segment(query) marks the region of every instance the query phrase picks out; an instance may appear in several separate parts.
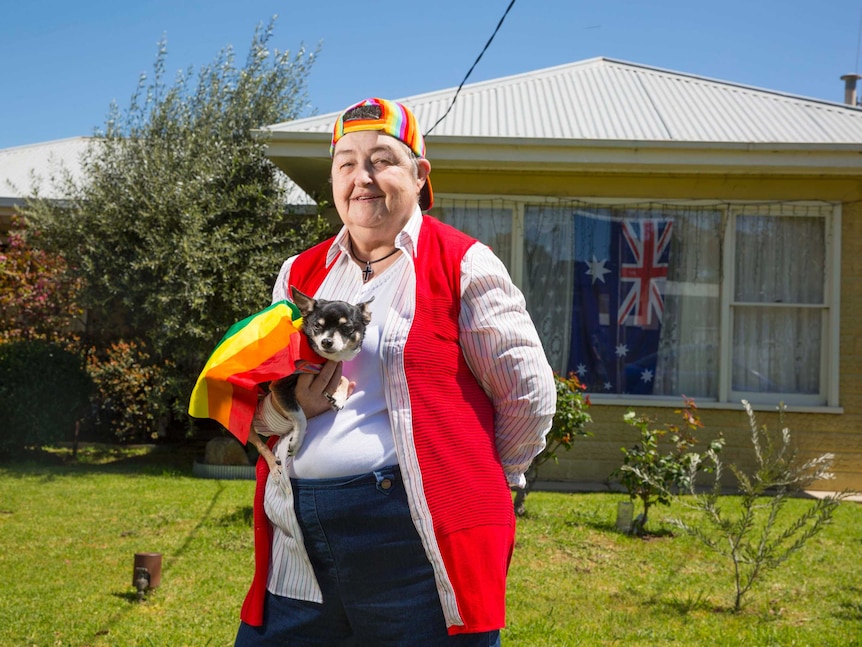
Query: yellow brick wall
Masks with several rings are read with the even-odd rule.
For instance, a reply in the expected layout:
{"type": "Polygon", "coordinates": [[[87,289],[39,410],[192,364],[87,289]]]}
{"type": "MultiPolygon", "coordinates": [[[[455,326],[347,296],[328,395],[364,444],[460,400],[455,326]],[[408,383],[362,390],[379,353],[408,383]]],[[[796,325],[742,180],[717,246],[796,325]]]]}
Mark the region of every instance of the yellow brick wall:
{"type": "MultiPolygon", "coordinates": [[[[540,481],[559,481],[613,485],[612,472],[623,463],[622,447],[630,447],[639,442],[639,430],[623,422],[626,407],[605,405],[601,406],[594,405],[591,410],[594,421],[589,428],[594,436],[577,440],[571,451],[559,453],[559,463],[548,462],[542,466],[539,475],[540,481]]],[[[795,413],[791,410],[785,414],[784,423],[791,431],[791,438],[802,461],[830,452],[835,454],[833,469],[836,479],[815,483],[813,489],[838,490],[846,488],[862,491],[862,435],[852,421],[858,419],[858,413],[841,415],[805,413],[795,413]]],[[[721,434],[727,442],[721,456],[723,462],[736,464],[747,471],[753,469],[754,463],[750,429],[747,416],[740,405],[738,410],[700,408],[699,413],[704,426],[696,432],[700,448],[705,447],[707,442],[721,434]]],[[[666,423],[682,423],[672,408],[638,408],[638,414],[656,417],[658,427],[666,423]]],[[[758,426],[764,425],[772,432],[778,433],[781,429],[777,412],[755,411],[758,426]]],[[[735,481],[727,471],[722,483],[732,487],[735,481]]]]}

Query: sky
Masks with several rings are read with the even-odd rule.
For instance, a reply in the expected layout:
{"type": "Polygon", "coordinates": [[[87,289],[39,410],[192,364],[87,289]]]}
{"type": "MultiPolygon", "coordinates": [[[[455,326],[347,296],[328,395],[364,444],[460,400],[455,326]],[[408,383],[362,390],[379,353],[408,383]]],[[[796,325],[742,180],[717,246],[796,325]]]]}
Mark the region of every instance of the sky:
{"type": "MultiPolygon", "coordinates": [[[[305,116],[335,112],[372,95],[392,99],[452,88],[453,95],[494,31],[512,0],[426,0],[422,2],[315,0],[137,0],[131,3],[118,0],[0,0],[0,149],[90,134],[103,127],[112,102],[126,109],[142,74],[152,75],[160,39],[166,39],[168,82],[181,70],[198,69],[212,62],[223,48],[231,46],[242,65],[256,28],[276,16],[272,48],[294,52],[321,48],[307,79],[309,104],[305,116]]],[[[844,101],[844,74],[860,72],[861,0],[515,0],[496,36],[468,78],[468,84],[593,58],[604,57],[827,101],[844,101]]]]}

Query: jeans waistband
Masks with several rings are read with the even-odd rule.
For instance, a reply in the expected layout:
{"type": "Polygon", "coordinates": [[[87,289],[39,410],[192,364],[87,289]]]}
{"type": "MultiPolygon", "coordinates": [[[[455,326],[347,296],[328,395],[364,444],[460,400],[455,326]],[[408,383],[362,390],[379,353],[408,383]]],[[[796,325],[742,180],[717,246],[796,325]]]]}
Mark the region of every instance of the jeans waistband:
{"type": "Polygon", "coordinates": [[[392,482],[397,482],[401,480],[400,468],[397,464],[380,468],[371,472],[361,474],[330,478],[317,479],[301,478],[291,478],[291,486],[296,489],[310,489],[352,487],[368,485],[380,485],[383,481],[388,479],[392,482]]]}

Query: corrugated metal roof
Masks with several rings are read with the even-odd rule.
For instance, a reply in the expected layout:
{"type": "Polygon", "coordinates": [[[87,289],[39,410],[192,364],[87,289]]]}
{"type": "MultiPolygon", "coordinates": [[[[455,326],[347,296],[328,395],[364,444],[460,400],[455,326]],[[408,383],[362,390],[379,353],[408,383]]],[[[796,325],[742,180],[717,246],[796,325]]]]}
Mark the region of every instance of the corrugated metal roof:
{"type": "MultiPolygon", "coordinates": [[[[64,169],[69,172],[76,181],[82,179],[81,158],[94,138],[86,137],[76,137],[4,149],[0,149],[0,203],[18,203],[33,195],[37,186],[42,197],[53,199],[59,199],[66,196],[58,195],[59,186],[55,186],[53,178],[59,178],[64,169]]],[[[292,205],[316,205],[315,201],[283,173],[278,176],[286,193],[286,203],[292,205]]]]}
{"type": "MultiPolygon", "coordinates": [[[[678,142],[822,144],[862,144],[862,110],[854,107],[605,58],[597,58],[464,86],[448,116],[432,131],[431,136],[678,142]]],[[[410,107],[426,132],[445,113],[456,91],[451,89],[397,99],[410,107]]],[[[273,125],[265,129],[275,132],[329,132],[338,113],[330,114],[273,125]]]]}
{"type": "Polygon", "coordinates": [[[87,149],[90,139],[85,136],[16,147],[0,150],[0,199],[21,200],[32,195],[38,185],[41,196],[48,198],[58,198],[52,178],[57,178],[64,168],[76,178],[80,178],[81,164],[81,156],[87,149]]]}

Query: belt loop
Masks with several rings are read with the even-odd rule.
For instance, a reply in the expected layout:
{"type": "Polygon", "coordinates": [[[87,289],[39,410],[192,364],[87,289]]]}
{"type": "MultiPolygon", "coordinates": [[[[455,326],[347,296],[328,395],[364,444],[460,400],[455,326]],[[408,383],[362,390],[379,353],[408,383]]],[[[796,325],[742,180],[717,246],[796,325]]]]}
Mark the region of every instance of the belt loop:
{"type": "Polygon", "coordinates": [[[373,473],[376,481],[376,489],[386,495],[390,494],[395,483],[394,474],[394,469],[387,467],[379,470],[375,470],[373,473]]]}

